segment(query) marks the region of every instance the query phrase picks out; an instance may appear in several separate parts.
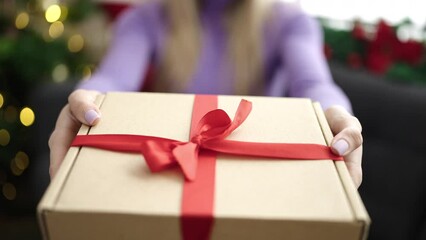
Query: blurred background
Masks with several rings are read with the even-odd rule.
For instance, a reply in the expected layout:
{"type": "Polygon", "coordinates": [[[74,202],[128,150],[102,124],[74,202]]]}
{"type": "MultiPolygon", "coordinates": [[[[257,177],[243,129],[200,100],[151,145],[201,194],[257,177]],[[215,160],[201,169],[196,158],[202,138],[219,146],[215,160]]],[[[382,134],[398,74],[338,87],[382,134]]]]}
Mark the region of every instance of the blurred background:
{"type": "MultiPolygon", "coordinates": [[[[369,240],[382,239],[426,239],[426,115],[426,15],[424,11],[426,4],[425,0],[358,0],[344,1],[322,0],[299,0],[299,5],[318,19],[324,30],[324,53],[328,60],[334,78],[351,99],[355,114],[363,123],[365,142],[364,165],[364,180],[360,193],[373,220],[369,240]]],[[[0,0],[0,239],[41,239],[36,219],[35,208],[49,182],[49,153],[47,142],[59,112],[77,81],[90,77],[108,47],[112,26],[117,15],[131,4],[143,2],[145,0],[0,0]]]]}

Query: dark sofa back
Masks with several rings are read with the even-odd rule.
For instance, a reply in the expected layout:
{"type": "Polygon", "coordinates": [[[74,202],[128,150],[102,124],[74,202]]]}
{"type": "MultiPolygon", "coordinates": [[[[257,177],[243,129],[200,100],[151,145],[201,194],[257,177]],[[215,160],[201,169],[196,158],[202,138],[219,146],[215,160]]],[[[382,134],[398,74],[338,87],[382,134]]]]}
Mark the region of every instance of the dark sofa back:
{"type": "Polygon", "coordinates": [[[372,223],[369,240],[385,240],[426,239],[426,102],[426,86],[410,86],[391,82],[383,77],[376,76],[366,72],[352,70],[342,65],[335,63],[331,63],[332,74],[337,84],[341,86],[352,102],[354,113],[359,119],[363,125],[364,147],[363,164],[364,180],[359,190],[372,219],[372,223]]]}

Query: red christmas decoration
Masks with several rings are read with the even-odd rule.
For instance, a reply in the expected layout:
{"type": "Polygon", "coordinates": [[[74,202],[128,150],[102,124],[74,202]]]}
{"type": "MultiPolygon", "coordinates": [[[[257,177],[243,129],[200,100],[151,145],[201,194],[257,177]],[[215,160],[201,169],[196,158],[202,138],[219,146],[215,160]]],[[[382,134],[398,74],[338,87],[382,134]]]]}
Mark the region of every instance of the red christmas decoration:
{"type": "Polygon", "coordinates": [[[129,7],[129,5],[127,4],[114,3],[110,3],[106,2],[108,3],[102,3],[101,5],[106,11],[111,19],[114,20],[118,17],[119,14],[129,7]]]}
{"type": "Polygon", "coordinates": [[[352,37],[357,40],[367,40],[366,34],[362,25],[360,21],[356,20],[354,23],[354,26],[352,30],[352,37]]]}
{"type": "Polygon", "coordinates": [[[424,51],[422,43],[414,41],[415,40],[410,40],[406,42],[399,42],[399,43],[395,49],[395,58],[400,61],[406,62],[412,65],[417,65],[421,62],[424,51]]]}
{"type": "Polygon", "coordinates": [[[367,68],[373,72],[382,74],[386,72],[390,67],[393,63],[395,59],[394,49],[399,45],[399,41],[394,31],[391,26],[387,24],[383,19],[378,23],[376,33],[374,38],[369,42],[367,51],[366,62],[367,68]]]}

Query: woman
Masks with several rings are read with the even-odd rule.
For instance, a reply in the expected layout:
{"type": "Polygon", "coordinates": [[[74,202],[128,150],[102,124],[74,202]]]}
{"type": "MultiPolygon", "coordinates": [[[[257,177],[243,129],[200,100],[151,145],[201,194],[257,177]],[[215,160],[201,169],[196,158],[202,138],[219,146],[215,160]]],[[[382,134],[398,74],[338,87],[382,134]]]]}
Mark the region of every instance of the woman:
{"type": "Polygon", "coordinates": [[[94,125],[100,120],[100,112],[93,102],[98,92],[115,91],[139,91],[148,83],[143,79],[150,66],[155,70],[155,80],[151,87],[154,91],[215,94],[250,94],[274,96],[306,97],[320,102],[325,110],[325,114],[335,136],[332,142],[332,151],[343,156],[356,187],[360,185],[362,177],[361,163],[362,155],[362,143],[361,126],[358,120],[350,114],[351,110],[349,101],[340,89],[333,83],[322,52],[322,35],[316,22],[301,11],[296,5],[270,0],[165,0],[146,3],[123,14],[117,23],[115,31],[115,37],[107,56],[91,79],[80,84],[77,90],[70,95],[69,104],[65,106],[60,115],[49,142],[51,150],[51,164],[50,171],[52,178],[57,170],[81,124],[94,125]]]}

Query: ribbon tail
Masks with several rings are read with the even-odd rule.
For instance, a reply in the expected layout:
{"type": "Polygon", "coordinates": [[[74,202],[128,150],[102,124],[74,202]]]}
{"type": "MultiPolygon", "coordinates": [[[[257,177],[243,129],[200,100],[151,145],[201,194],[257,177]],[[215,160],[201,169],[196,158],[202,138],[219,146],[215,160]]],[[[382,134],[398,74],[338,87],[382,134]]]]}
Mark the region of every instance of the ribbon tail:
{"type": "Polygon", "coordinates": [[[191,142],[180,145],[177,145],[173,150],[172,152],[174,157],[176,161],[180,166],[185,177],[187,181],[194,181],[196,177],[197,168],[198,162],[198,145],[194,143],[191,142]]]}
{"type": "Polygon", "coordinates": [[[222,140],[220,141],[210,141],[203,144],[203,148],[209,149],[218,152],[235,155],[245,156],[262,157],[282,159],[314,160],[330,159],[336,161],[343,160],[342,156],[335,155],[331,150],[331,148],[325,145],[315,144],[304,144],[282,143],[268,143],[246,142],[226,140],[222,140]]]}
{"type": "Polygon", "coordinates": [[[115,151],[130,152],[139,152],[140,148],[140,142],[145,140],[149,137],[133,135],[107,134],[100,134],[98,135],[77,135],[71,144],[71,146],[76,147],[84,146],[97,148],[115,151]]]}

